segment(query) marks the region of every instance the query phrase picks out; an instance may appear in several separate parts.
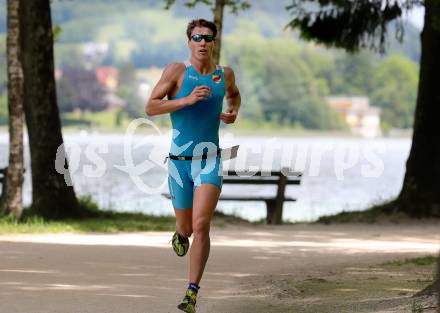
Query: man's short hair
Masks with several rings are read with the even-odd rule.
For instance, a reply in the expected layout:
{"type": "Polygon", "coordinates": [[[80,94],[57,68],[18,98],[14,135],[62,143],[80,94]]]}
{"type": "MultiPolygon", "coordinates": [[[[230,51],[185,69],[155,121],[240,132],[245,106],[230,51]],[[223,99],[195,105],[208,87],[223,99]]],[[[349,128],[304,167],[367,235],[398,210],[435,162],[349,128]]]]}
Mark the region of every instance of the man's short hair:
{"type": "Polygon", "coordinates": [[[196,19],[189,22],[189,23],[187,27],[187,33],[188,41],[189,39],[190,41],[192,32],[195,27],[205,27],[211,30],[213,33],[214,38],[216,37],[217,33],[217,28],[214,22],[208,21],[204,19],[196,19]]]}

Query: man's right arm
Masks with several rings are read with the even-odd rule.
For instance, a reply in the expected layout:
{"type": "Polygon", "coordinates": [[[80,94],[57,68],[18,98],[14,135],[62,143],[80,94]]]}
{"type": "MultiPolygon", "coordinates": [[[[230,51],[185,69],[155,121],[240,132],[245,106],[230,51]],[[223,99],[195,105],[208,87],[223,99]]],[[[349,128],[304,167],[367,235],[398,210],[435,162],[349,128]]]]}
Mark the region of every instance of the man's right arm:
{"type": "Polygon", "coordinates": [[[177,83],[178,78],[178,74],[182,72],[181,68],[183,65],[178,63],[174,63],[167,66],[164,70],[160,79],[156,85],[153,89],[145,109],[146,114],[150,116],[168,113],[175,111],[184,107],[188,104],[184,100],[184,98],[180,99],[172,100],[163,100],[172,90],[177,83]]]}
{"type": "Polygon", "coordinates": [[[166,67],[159,81],[153,89],[150,98],[147,103],[145,110],[145,113],[149,116],[164,114],[176,111],[185,107],[191,105],[209,96],[210,94],[209,88],[205,86],[198,86],[186,97],[173,100],[164,100],[163,98],[171,93],[177,83],[179,78],[183,73],[185,68],[183,64],[179,63],[173,63],[166,67]]]}

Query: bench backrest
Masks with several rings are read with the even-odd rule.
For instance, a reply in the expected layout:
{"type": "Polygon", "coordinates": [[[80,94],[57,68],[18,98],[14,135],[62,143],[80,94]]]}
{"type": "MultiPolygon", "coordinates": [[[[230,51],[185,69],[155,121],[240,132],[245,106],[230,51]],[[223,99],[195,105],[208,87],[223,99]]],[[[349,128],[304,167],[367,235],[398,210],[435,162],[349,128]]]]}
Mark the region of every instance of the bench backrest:
{"type": "Polygon", "coordinates": [[[287,170],[283,168],[281,171],[273,171],[269,172],[261,171],[254,172],[248,171],[239,171],[231,170],[227,171],[227,175],[224,174],[223,183],[236,184],[272,184],[283,185],[287,184],[292,185],[299,185],[302,176],[302,172],[296,172],[287,170]]]}

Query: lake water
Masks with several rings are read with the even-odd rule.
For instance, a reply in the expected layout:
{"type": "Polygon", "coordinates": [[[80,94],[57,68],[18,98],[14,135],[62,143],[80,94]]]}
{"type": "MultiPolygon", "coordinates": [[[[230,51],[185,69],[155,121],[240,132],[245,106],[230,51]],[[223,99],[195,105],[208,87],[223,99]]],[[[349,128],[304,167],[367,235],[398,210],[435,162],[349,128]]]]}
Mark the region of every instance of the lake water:
{"type": "MultiPolygon", "coordinates": [[[[294,221],[311,221],[321,216],[345,211],[366,209],[373,204],[395,197],[400,190],[410,146],[410,139],[383,138],[369,139],[346,137],[240,137],[225,133],[221,138],[221,147],[227,147],[237,144],[241,145],[237,159],[224,162],[224,168],[276,170],[286,166],[304,173],[301,186],[287,186],[286,195],[297,198],[297,202],[284,203],[284,219],[294,221]]],[[[91,195],[100,207],[122,211],[138,211],[158,215],[174,214],[171,202],[159,194],[168,190],[166,182],[167,172],[163,159],[169,147],[170,135],[147,135],[137,134],[127,137],[123,134],[114,135],[80,132],[81,133],[63,135],[69,152],[74,186],[78,195],[91,195]]],[[[227,213],[232,213],[250,220],[257,220],[266,217],[265,203],[261,202],[223,202],[219,203],[218,210],[227,213]]],[[[222,193],[247,195],[258,194],[264,195],[275,194],[275,186],[250,186],[224,185],[222,193]]],[[[25,176],[24,191],[24,201],[26,205],[30,203],[31,197],[29,153],[27,148],[25,154],[27,172],[25,176]]],[[[7,166],[7,134],[3,133],[0,137],[0,166],[7,166]]]]}

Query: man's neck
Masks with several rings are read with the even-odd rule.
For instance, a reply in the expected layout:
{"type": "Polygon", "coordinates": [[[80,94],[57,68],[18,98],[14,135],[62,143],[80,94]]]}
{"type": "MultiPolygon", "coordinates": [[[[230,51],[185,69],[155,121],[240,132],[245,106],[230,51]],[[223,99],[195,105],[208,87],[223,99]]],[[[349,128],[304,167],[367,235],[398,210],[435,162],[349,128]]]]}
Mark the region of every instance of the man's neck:
{"type": "Polygon", "coordinates": [[[211,73],[214,70],[215,66],[211,59],[203,60],[199,60],[192,57],[190,59],[190,63],[193,65],[198,72],[204,75],[211,73]]]}

